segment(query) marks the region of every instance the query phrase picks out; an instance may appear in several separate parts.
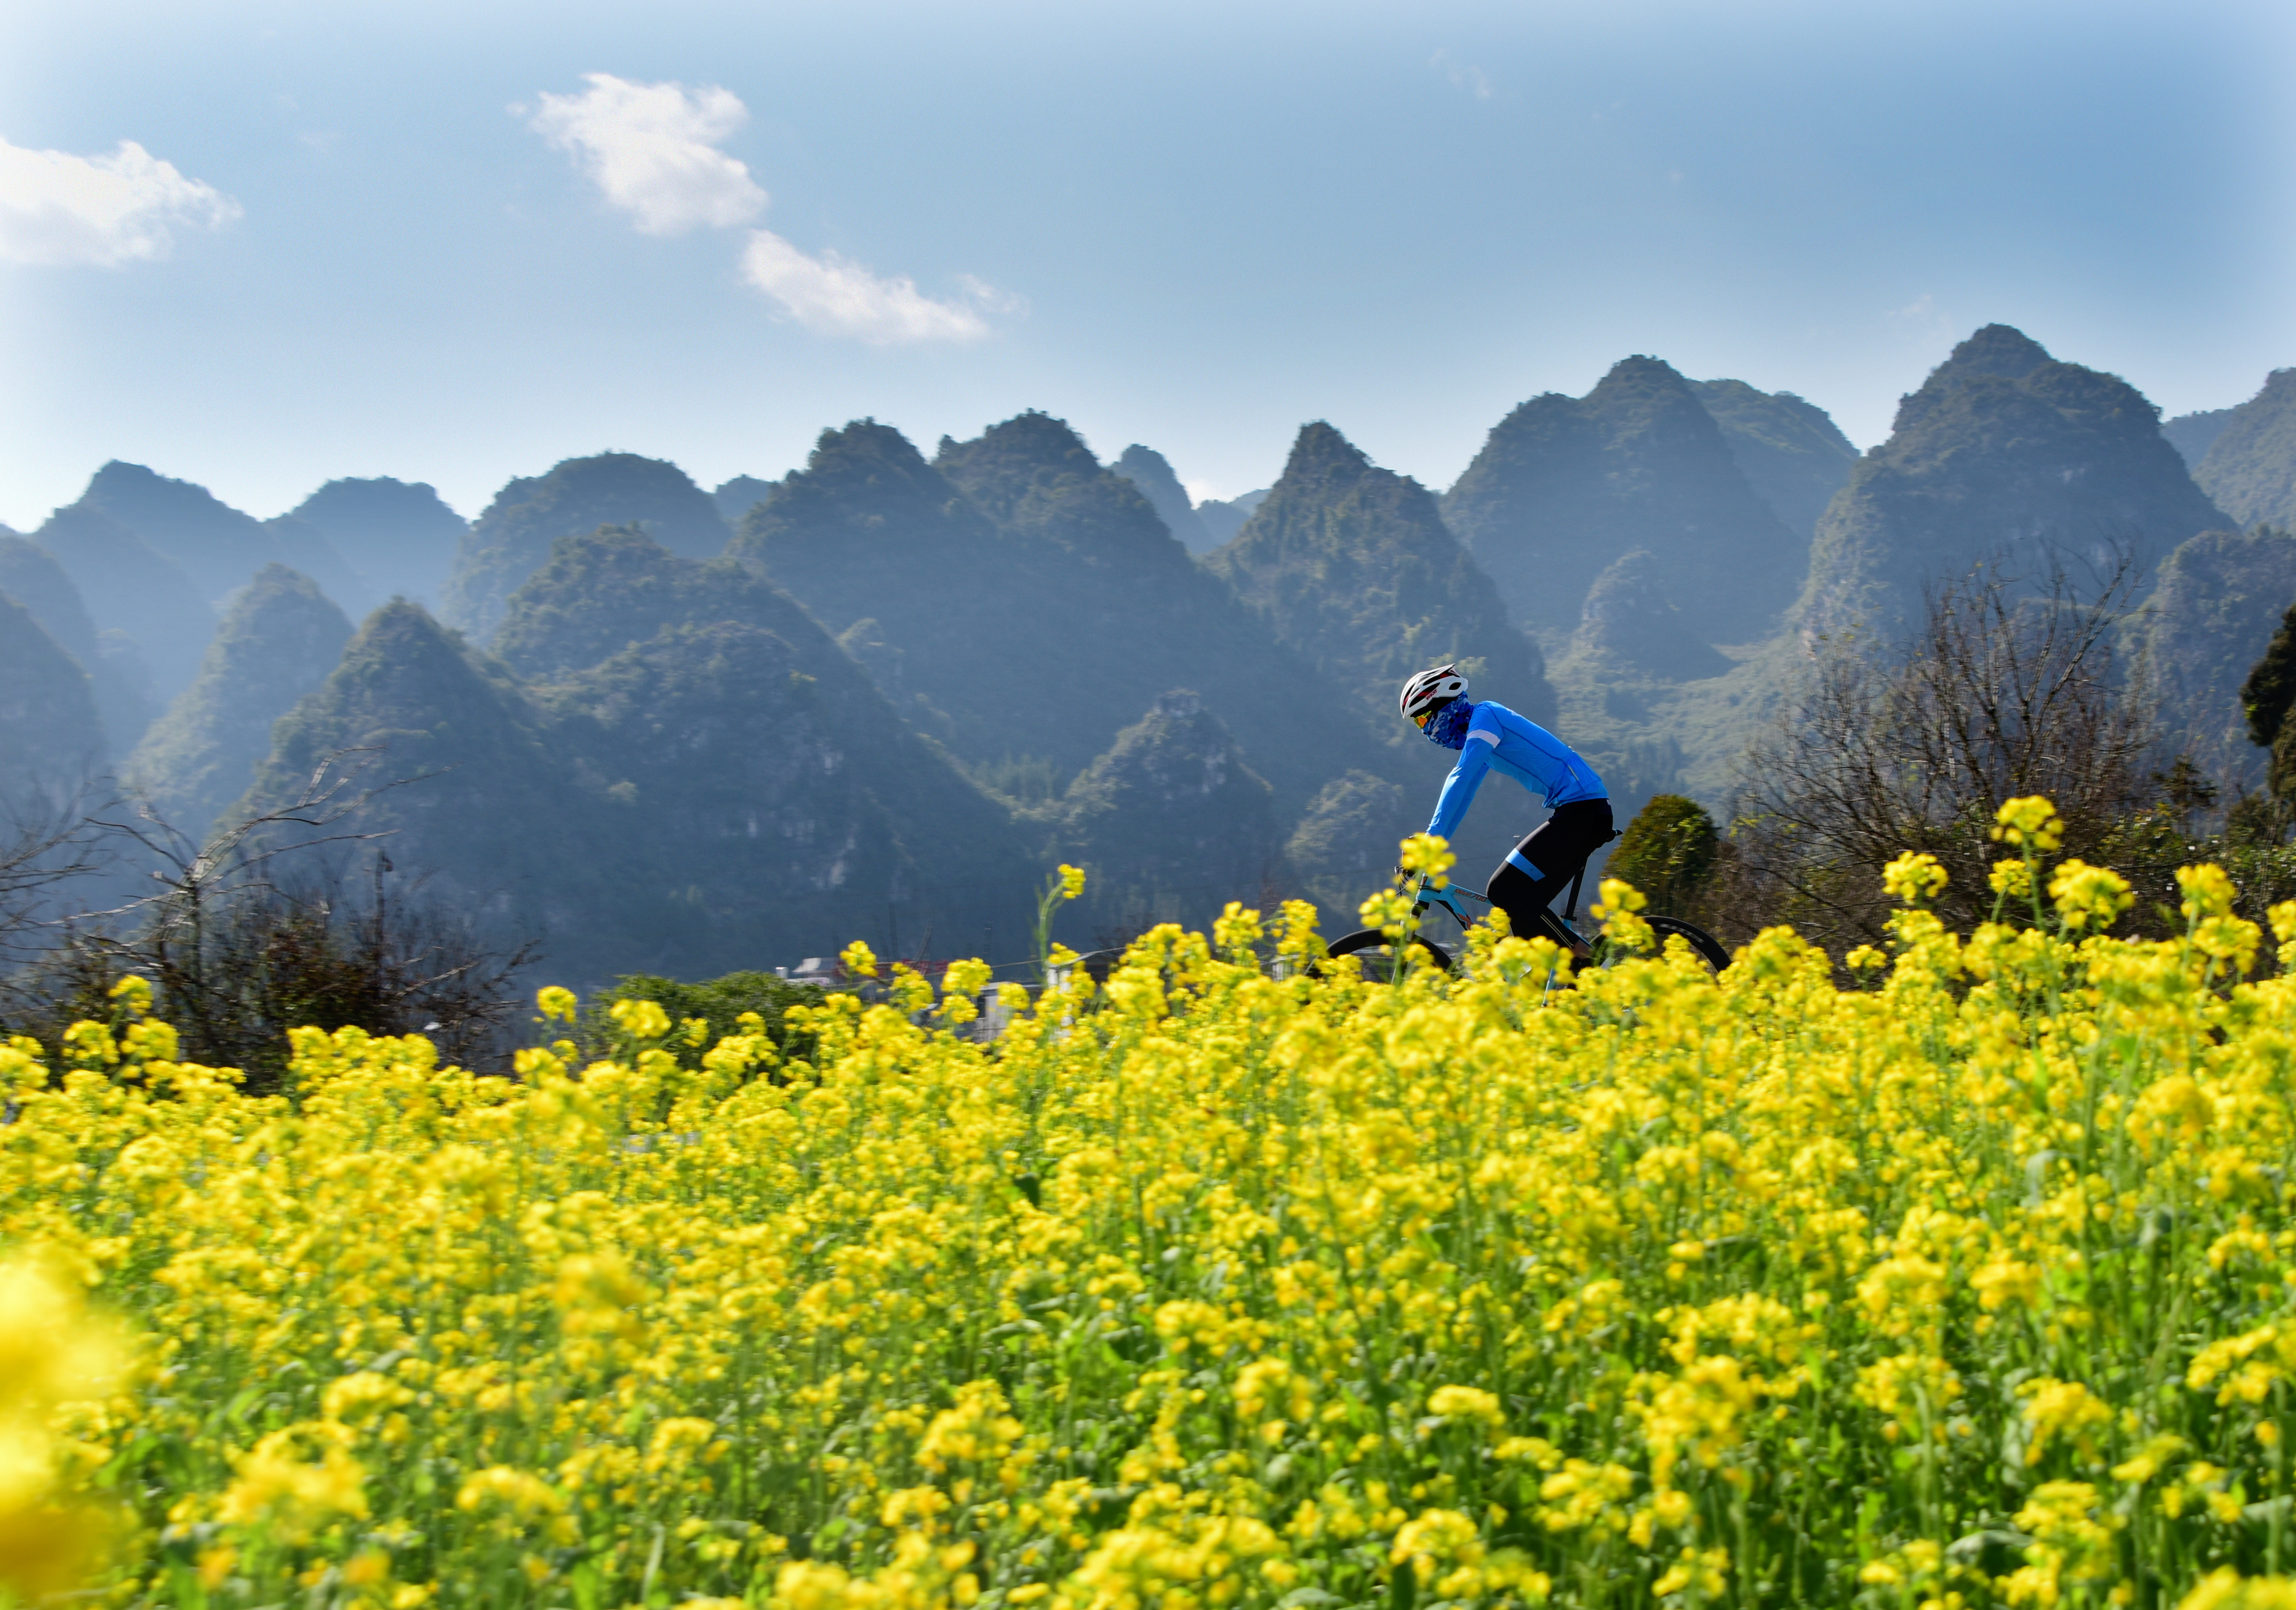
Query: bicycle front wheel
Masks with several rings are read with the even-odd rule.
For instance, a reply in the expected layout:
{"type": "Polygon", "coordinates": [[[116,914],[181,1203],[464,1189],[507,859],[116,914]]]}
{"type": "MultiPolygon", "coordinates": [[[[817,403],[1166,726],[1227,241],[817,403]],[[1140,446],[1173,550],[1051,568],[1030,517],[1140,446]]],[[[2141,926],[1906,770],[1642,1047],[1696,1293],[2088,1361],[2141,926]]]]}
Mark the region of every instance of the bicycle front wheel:
{"type": "MultiPolygon", "coordinates": [[[[1382,929],[1365,929],[1347,934],[1329,943],[1326,953],[1328,957],[1356,957],[1360,963],[1361,975],[1366,982],[1387,982],[1398,979],[1407,961],[1404,948],[1398,947],[1382,929]]],[[[1423,935],[1413,934],[1405,946],[1417,950],[1419,961],[1433,965],[1447,973],[1454,967],[1449,952],[1423,935]]]]}
{"type": "Polygon", "coordinates": [[[1670,936],[1681,937],[1712,970],[1718,972],[1728,965],[1731,957],[1726,948],[1708,932],[1685,920],[1669,916],[1647,916],[1645,920],[1656,937],[1660,952],[1663,951],[1666,940],[1670,936]]]}

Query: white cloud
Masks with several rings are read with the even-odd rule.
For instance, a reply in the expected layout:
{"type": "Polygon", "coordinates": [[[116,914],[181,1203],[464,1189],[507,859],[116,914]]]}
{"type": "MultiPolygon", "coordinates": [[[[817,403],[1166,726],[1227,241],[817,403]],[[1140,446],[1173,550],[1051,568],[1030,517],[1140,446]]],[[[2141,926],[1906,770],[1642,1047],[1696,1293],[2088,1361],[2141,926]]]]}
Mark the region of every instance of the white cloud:
{"type": "MultiPolygon", "coordinates": [[[[558,148],[569,152],[610,203],[632,214],[641,233],[667,235],[700,226],[728,227],[749,222],[765,209],[769,200],[743,163],[717,149],[748,120],[740,98],[718,86],[690,89],[679,83],[639,84],[601,72],[584,75],[588,89],[576,95],[543,94],[529,124],[558,148]]],[[[1021,303],[967,275],[961,278],[962,294],[950,300],[927,296],[906,276],[884,277],[831,250],[814,257],[769,230],[752,230],[742,256],[742,277],[780,305],[788,318],[817,333],[857,338],[871,344],[974,341],[991,333],[987,313],[1019,311],[1021,303]]],[[[513,104],[512,114],[527,118],[528,108],[513,104]]]]}
{"type": "Polygon", "coordinates": [[[1447,50],[1438,48],[1431,59],[1431,64],[1444,70],[1451,83],[1480,101],[1489,99],[1493,94],[1493,86],[1488,76],[1479,65],[1452,61],[1447,50]]]}
{"type": "Polygon", "coordinates": [[[746,164],[715,149],[747,122],[747,110],[737,95],[714,85],[690,91],[679,83],[638,84],[601,72],[584,75],[589,89],[576,96],[543,94],[530,125],[554,146],[570,152],[610,203],[632,214],[641,233],[667,236],[698,226],[731,227],[754,218],[767,205],[767,193],[751,178],[746,164]]]}
{"type": "Polygon", "coordinates": [[[207,184],[192,179],[133,142],[124,142],[109,156],[86,157],[59,151],[22,148],[0,138],[0,260],[25,264],[90,264],[105,266],[164,258],[171,251],[176,229],[217,227],[242,216],[240,204],[207,184]]]}
{"type": "Polygon", "coordinates": [[[1955,326],[1953,316],[1939,306],[1933,294],[1925,292],[1906,306],[1886,311],[1884,316],[1887,322],[1903,335],[1918,342],[1933,342],[1950,337],[1955,326]]]}
{"type": "Polygon", "coordinates": [[[750,284],[781,304],[790,319],[820,333],[850,336],[875,345],[943,341],[969,342],[991,333],[984,311],[1015,311],[1022,304],[970,276],[964,276],[963,300],[938,300],[922,294],[907,276],[883,277],[832,251],[812,257],[770,231],[752,231],[742,260],[743,275],[750,284]]]}

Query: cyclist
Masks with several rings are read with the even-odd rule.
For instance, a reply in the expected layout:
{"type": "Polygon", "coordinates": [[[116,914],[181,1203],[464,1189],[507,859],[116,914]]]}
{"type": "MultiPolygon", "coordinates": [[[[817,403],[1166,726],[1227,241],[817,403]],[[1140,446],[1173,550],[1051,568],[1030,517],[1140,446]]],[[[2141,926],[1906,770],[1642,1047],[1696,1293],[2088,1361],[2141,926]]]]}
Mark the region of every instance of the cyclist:
{"type": "Polygon", "coordinates": [[[1508,916],[1513,932],[1526,938],[1543,932],[1585,961],[1590,949],[1546,908],[1552,899],[1579,872],[1591,855],[1613,837],[1611,809],[1604,783],[1583,758],[1554,734],[1494,701],[1473,702],[1467,698],[1467,681],[1451,663],[1408,678],[1398,697],[1402,715],[1418,726],[1431,742],[1461,754],[1441,792],[1427,832],[1451,839],[1488,771],[1496,768],[1543,797],[1553,814],[1516,845],[1489,878],[1485,895],[1508,916]]]}

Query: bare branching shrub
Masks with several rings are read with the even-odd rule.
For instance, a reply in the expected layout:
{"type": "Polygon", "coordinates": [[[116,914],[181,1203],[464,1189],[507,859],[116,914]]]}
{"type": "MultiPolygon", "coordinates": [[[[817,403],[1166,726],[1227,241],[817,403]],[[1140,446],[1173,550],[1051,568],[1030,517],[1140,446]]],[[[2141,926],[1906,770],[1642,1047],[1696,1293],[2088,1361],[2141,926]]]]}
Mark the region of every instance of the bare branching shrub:
{"type": "Polygon", "coordinates": [[[177,1028],[185,1060],[245,1070],[253,1089],[275,1088],[286,1074],[289,1028],[355,1026],[376,1034],[425,1033],[446,1060],[480,1066],[497,1058],[516,1009],[515,975],[532,957],[533,947],[494,945],[465,917],[423,896],[420,879],[399,878],[376,834],[347,832],[342,826],[378,789],[357,787],[365,767],[357,755],[333,755],[291,804],[232,825],[195,844],[146,804],[92,821],[95,833],[150,865],[153,892],[127,904],[52,925],[47,950],[19,973],[1,1010],[10,1030],[53,1041],[71,1021],[111,1016],[110,987],[131,973],[153,986],[155,1014],[177,1028]]]}
{"type": "Polygon", "coordinates": [[[102,805],[101,784],[90,779],[65,788],[26,790],[0,803],[0,969],[19,964],[48,947],[59,896],[106,867],[110,858],[101,834],[91,829],[86,815],[102,805]]]}
{"type": "Polygon", "coordinates": [[[2046,794],[2067,824],[2062,853],[2109,865],[2131,821],[2161,804],[2169,792],[2145,688],[2115,657],[2115,624],[2130,609],[2142,573],[2126,555],[2100,571],[2078,571],[2060,558],[2037,576],[1989,563],[1931,590],[1923,627],[1909,644],[1821,639],[1801,687],[1744,756],[1726,890],[1713,904],[1740,941],[1759,926],[1786,922],[1833,952],[1886,937],[1881,868],[1905,850],[1934,854],[1950,874],[1939,913],[1958,928],[1990,916],[1996,901],[1987,874],[2002,850],[1988,836],[1997,806],[2013,797],[2046,794]]]}

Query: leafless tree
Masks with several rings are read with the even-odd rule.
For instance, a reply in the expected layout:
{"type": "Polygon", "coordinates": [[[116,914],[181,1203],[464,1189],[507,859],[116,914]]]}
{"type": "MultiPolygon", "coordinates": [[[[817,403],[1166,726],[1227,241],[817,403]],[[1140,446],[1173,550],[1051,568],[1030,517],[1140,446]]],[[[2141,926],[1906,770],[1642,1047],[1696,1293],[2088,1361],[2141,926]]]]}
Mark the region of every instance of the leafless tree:
{"type": "Polygon", "coordinates": [[[0,970],[19,964],[47,945],[47,926],[58,914],[58,898],[68,886],[78,884],[104,869],[111,860],[101,834],[92,829],[87,816],[109,803],[108,780],[86,776],[63,786],[26,788],[0,803],[0,970]]]}
{"type": "Polygon", "coordinates": [[[11,1017],[27,1016],[26,997],[40,997],[51,1031],[77,1016],[104,1014],[110,984],[133,972],[154,985],[156,1013],[178,1029],[188,1059],[246,1070],[258,1088],[278,1085],[286,1069],[288,1027],[355,1025],[376,1033],[427,1032],[448,1060],[473,1063],[492,1054],[516,1006],[509,986],[535,948],[489,944],[468,922],[422,897],[420,878],[394,889],[395,870],[381,842],[388,834],[354,830],[355,812],[377,793],[422,778],[397,778],[362,787],[377,759],[370,751],[345,751],[326,758],[291,803],[233,824],[199,843],[167,822],[148,801],[91,820],[94,831],[151,863],[152,893],[64,923],[29,985],[20,981],[11,1017]],[[364,891],[345,875],[344,855],[366,860],[364,891]]]}
{"type": "Polygon", "coordinates": [[[2064,852],[2100,860],[2133,817],[2163,796],[2152,705],[2143,682],[2116,658],[2116,625],[2132,606],[2142,571],[2125,551],[2095,570],[2054,554],[2038,574],[2021,573],[1996,560],[1930,589],[1922,626],[1910,643],[1894,646],[1857,637],[1818,641],[1803,683],[1743,757],[1726,907],[1739,930],[1786,921],[1833,951],[1882,938],[1889,903],[1879,883],[1882,867],[1905,850],[1935,854],[1950,874],[1940,915],[1966,925],[1993,909],[1988,869],[2005,852],[1988,836],[1998,804],[2012,797],[2046,794],[2066,823],[2064,852]]]}

